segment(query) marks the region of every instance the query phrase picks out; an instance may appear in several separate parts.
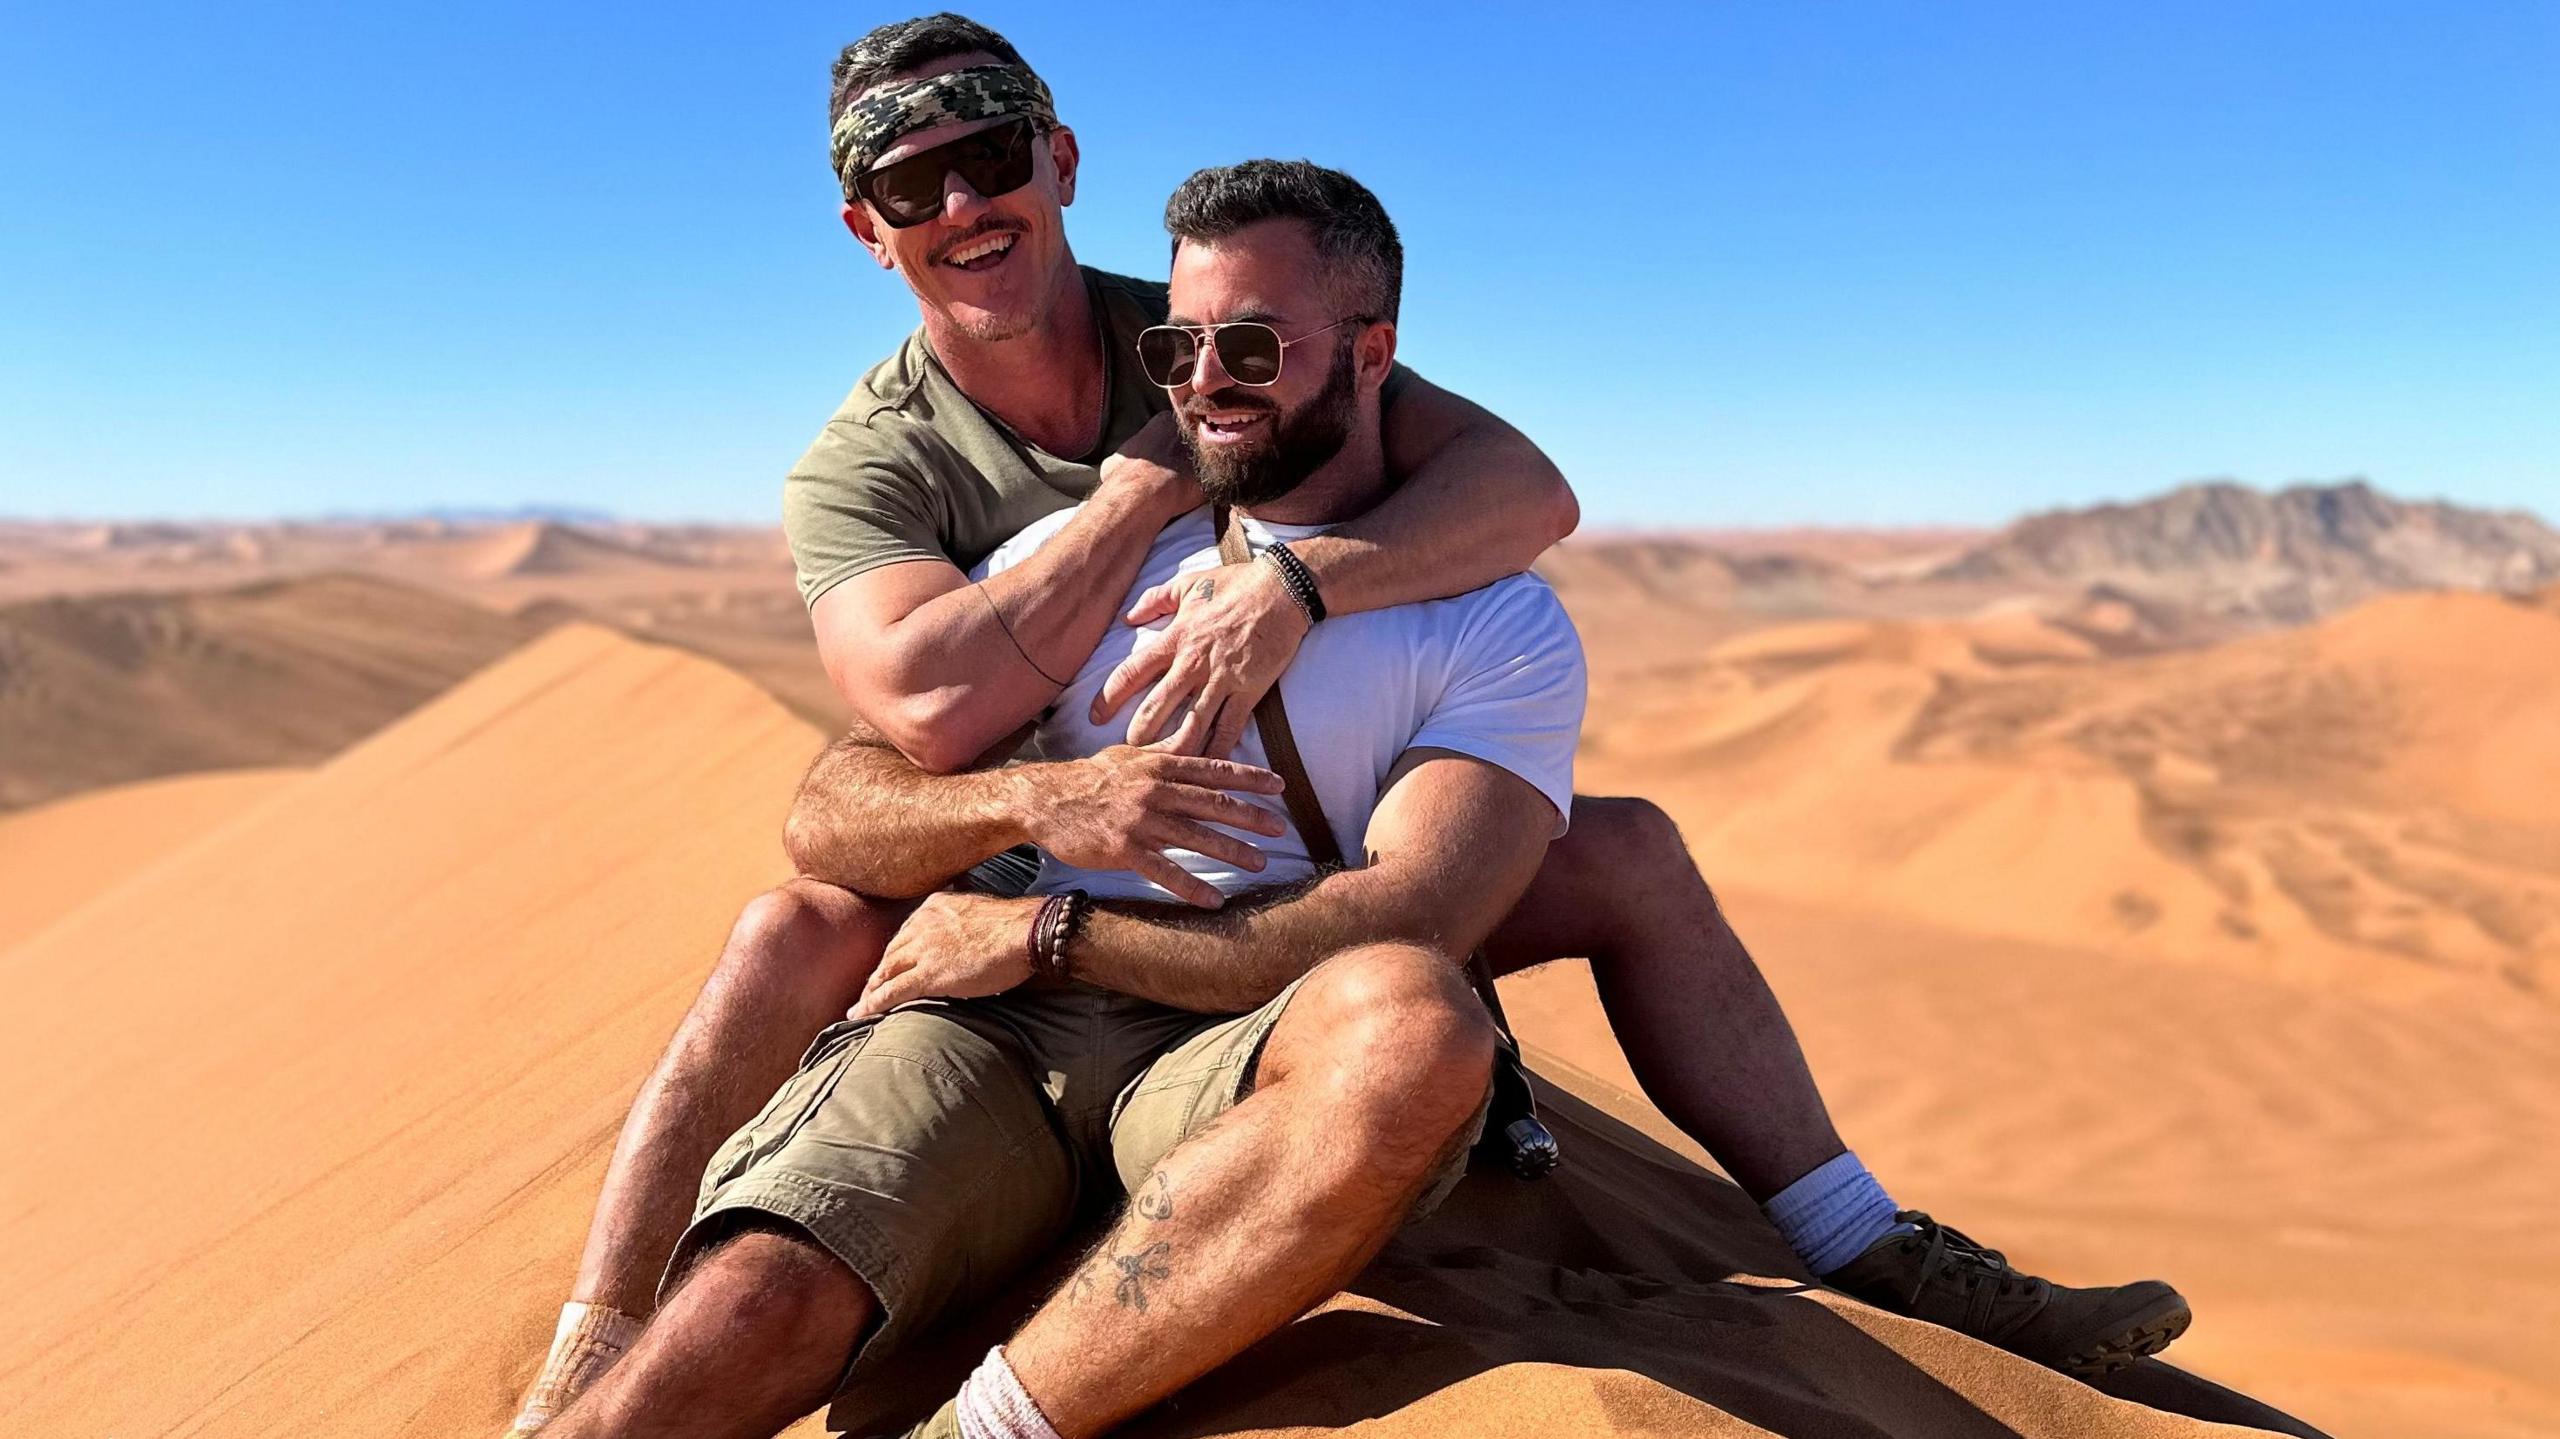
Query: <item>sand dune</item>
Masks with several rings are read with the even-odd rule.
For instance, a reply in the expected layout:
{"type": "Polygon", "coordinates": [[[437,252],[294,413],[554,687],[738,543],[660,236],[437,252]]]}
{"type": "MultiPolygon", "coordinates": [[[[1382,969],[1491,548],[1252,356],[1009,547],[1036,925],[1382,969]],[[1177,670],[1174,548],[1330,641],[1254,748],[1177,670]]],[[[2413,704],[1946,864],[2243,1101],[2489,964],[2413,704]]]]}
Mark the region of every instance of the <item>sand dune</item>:
{"type": "MultiPolygon", "coordinates": [[[[2323,990],[2269,977],[1980,935],[1727,887],[1724,901],[1787,1005],[1845,1136],[1897,1194],[2054,1277],[2085,1283],[2156,1274],[2174,1280],[2196,1305],[2196,1324],[2167,1357],[2345,1436],[2526,1436],[2560,1432],[2560,1392],[2546,1358],[2560,1325],[2560,1234],[2550,1226],[2548,1136],[2560,1132],[2560,1026],[2542,1005],[2457,992],[2427,1001],[2323,990]]],[[[1633,1083],[1605,1030],[1584,965],[1560,964],[1506,984],[1508,1008],[1526,1037],[1624,1086],[1633,1083]]]]}
{"type": "Polygon", "coordinates": [[[459,573],[478,579],[595,573],[604,570],[667,566],[679,562],[637,546],[556,522],[535,521],[512,525],[472,538],[445,558],[459,573]]]}
{"type": "Polygon", "coordinates": [[[301,772],[283,769],[244,769],[183,776],[94,791],[23,812],[0,815],[0,951],[30,935],[288,786],[301,772]]]}
{"type": "MultiPolygon", "coordinates": [[[[2309,627],[2177,650],[2183,619],[2127,592],[1895,590],[1903,616],[1801,616],[1871,583],[1840,568],[1642,542],[1568,558],[1556,576],[1594,654],[1582,788],[1651,794],[1671,807],[1789,1003],[1848,1135],[1900,1194],[2063,1278],[2173,1277],[2200,1309],[2175,1358],[2345,1434],[2520,1435],[2560,1431],[2545,1347],[2560,1327],[2560,1258],[2542,1162],[2560,1107],[2560,596],[2391,595],[2309,627]]],[[[446,595],[338,576],[221,593],[60,599],[0,608],[0,805],[207,765],[321,764],[133,784],[0,817],[0,1146],[44,1160],[0,1171],[13,1240],[0,1280],[1,1433],[493,1433],[540,1352],[622,1107],[744,898],[780,875],[779,808],[819,735],[738,676],[742,670],[822,724],[833,713],[799,614],[757,536],[430,526],[383,549],[446,595]],[[733,666],[571,623],[407,713],[548,621],[504,610],[594,614],[733,666]]],[[[1301,1431],[1374,1418],[1379,1433],[2198,1433],[1957,1341],[1797,1291],[1768,1232],[1645,1113],[1576,1078],[1564,1180],[1478,1192],[1392,1253],[1358,1290],[1208,1382],[1141,1432],[1301,1431]]],[[[1579,965],[1513,983],[1511,1009],[1558,1069],[1628,1082],[1579,965]]],[[[343,537],[267,534],[257,555],[184,527],[124,528],[81,552],[132,575],[300,563],[343,537]]]]}
{"type": "Polygon", "coordinates": [[[312,763],[333,754],[526,639],[535,626],[449,598],[366,577],[319,576],[206,593],[92,595],[31,601],[0,608],[0,810],[106,785],[200,770],[312,763]]]}
{"type": "Polygon", "coordinates": [[[2392,595],[2322,624],[2202,650],[2109,660],[2080,632],[2013,611],[1962,622],[1821,621],[1762,629],[1726,642],[1676,672],[1601,678],[1586,735],[1586,787],[1641,789],[1696,817],[1689,832],[1712,874],[1775,893],[1908,915],[1957,929],[2351,983],[2422,989],[2470,975],[2548,995],[2560,973],[2560,826],[2541,799],[2560,786],[2560,616],[2490,595],[2392,595]]]}
{"type": "MultiPolygon", "coordinates": [[[[783,796],[820,737],[740,679],[696,658],[573,625],[544,638],[1,955],[0,975],[23,1001],[0,1010],[0,1147],[49,1158],[0,1178],[13,1240],[0,1264],[0,1431],[52,1435],[494,1432],[533,1363],[568,1274],[605,1151],[636,1078],[697,983],[736,903],[783,872],[775,832],[783,796]]],[[[1297,1432],[1383,1415],[1378,1432],[2201,1434],[2226,1431],[2130,1405],[1955,1337],[1802,1291],[1784,1254],[1728,1187],[1622,1124],[1557,1098],[1576,1168],[1551,1184],[1481,1183],[1341,1300],[1215,1378],[1141,1432],[1297,1432]]]]}
{"type": "Polygon", "coordinates": [[[0,1052],[10,1055],[0,1146],[47,1162],[7,1166],[0,1195],[14,1234],[0,1285],[0,1329],[17,1336],[0,1359],[0,1431],[16,1434],[438,1433],[494,1415],[509,1376],[490,1368],[427,1419],[461,1350],[494,1367],[527,1355],[538,1310],[555,1303],[619,1108],[698,980],[739,900],[780,876],[779,810],[816,737],[748,684],[700,660],[578,628],[559,633],[292,785],[228,828],[0,956],[15,1003],[0,1008],[0,1052]]]}

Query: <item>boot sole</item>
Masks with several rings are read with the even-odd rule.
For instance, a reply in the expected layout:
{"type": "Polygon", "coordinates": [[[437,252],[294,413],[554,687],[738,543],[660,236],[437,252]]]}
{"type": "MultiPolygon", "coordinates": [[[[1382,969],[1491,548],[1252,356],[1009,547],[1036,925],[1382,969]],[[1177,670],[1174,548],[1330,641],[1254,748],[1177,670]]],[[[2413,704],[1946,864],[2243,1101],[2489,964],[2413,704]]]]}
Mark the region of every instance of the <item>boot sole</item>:
{"type": "Polygon", "coordinates": [[[2162,1351],[2183,1334],[2192,1322],[2192,1311],[2182,1299],[2172,1299],[2153,1313],[2139,1317],[2121,1330],[2070,1355],[2059,1367],[2066,1373],[2082,1378],[2101,1377],[2162,1351]]]}

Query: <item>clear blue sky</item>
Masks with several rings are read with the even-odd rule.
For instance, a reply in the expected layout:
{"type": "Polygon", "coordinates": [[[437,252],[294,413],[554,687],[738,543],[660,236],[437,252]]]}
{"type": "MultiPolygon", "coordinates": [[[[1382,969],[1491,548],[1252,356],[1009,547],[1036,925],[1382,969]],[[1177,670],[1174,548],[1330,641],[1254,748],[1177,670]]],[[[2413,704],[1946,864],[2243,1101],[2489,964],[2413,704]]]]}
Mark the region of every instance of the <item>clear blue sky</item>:
{"type": "MultiPolygon", "coordinates": [[[[1047,74],[1087,159],[1069,234],[1088,263],[1161,274],[1160,202],[1190,169],[1254,155],[1311,156],[1364,178],[1399,220],[1410,252],[1403,353],[1422,373],[1494,406],[1548,446],[1602,525],[1977,522],[2219,474],[2261,483],[2361,473],[2398,492],[2560,510],[2560,4],[2523,3],[1800,3],[1102,7],[1008,2],[975,7],[1047,74]]],[[[839,5],[33,3],[0,32],[0,514],[253,515],[558,501],[648,517],[773,518],[780,475],[855,378],[914,322],[911,300],[842,236],[823,154],[824,75],[835,48],[896,11],[839,5]]]]}

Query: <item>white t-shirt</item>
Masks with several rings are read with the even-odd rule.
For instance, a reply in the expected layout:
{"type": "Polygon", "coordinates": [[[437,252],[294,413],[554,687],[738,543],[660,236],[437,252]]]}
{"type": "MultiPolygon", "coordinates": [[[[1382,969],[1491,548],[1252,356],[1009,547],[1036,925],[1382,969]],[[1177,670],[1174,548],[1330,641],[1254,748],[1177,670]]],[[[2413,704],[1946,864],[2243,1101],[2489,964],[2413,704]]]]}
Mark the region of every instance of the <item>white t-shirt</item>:
{"type": "MultiPolygon", "coordinates": [[[[1311,629],[1280,684],[1302,759],[1342,853],[1356,862],[1383,782],[1405,750],[1442,748],[1498,765],[1532,784],[1556,809],[1551,837],[1565,832],[1573,785],[1573,763],[1586,697],[1586,670],[1578,635],[1553,591],[1534,575],[1520,575],[1454,598],[1334,616],[1311,629]]],[[[1115,622],[1038,727],[1032,743],[1038,758],[1057,760],[1085,757],[1124,740],[1134,700],[1100,727],[1087,722],[1090,704],[1111,672],[1138,648],[1159,642],[1166,619],[1141,628],[1115,622]]],[[[1315,870],[1293,823],[1281,837],[1243,836],[1264,852],[1268,865],[1256,875],[1189,851],[1170,851],[1173,861],[1226,894],[1303,878],[1315,870]]],[[[1207,506],[1176,520],[1157,536],[1123,607],[1158,582],[1221,564],[1207,506]]],[[[1099,896],[1171,899],[1167,892],[1132,872],[1083,871],[1046,856],[1033,894],[1080,888],[1099,896]]],[[[971,572],[978,580],[1022,562],[1072,517],[1072,510],[1047,516],[1007,542],[971,572]]],[[[1264,525],[1247,517],[1246,534],[1253,549],[1321,533],[1325,526],[1264,525]]],[[[1257,726],[1249,725],[1232,759],[1268,766],[1257,726]]],[[[1287,818],[1276,795],[1266,805],[1287,818]]]]}

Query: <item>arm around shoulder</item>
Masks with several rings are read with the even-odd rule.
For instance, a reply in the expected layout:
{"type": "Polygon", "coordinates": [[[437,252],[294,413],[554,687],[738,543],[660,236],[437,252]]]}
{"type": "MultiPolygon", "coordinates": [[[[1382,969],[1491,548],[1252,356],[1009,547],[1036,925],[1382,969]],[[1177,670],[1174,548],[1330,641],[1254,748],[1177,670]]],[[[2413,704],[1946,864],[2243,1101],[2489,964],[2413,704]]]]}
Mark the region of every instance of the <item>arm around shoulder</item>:
{"type": "Polygon", "coordinates": [[[1401,482],[1374,510],[1331,532],[1290,546],[1315,572],[1326,606],[1335,613],[1368,610],[1463,594],[1506,576],[1523,572],[1579,524],[1579,504],[1561,471],[1524,434],[1480,406],[1409,374],[1393,390],[1382,418],[1386,466],[1401,482]]]}

